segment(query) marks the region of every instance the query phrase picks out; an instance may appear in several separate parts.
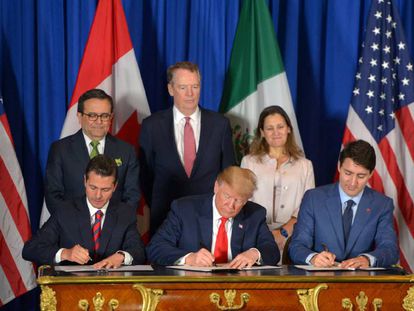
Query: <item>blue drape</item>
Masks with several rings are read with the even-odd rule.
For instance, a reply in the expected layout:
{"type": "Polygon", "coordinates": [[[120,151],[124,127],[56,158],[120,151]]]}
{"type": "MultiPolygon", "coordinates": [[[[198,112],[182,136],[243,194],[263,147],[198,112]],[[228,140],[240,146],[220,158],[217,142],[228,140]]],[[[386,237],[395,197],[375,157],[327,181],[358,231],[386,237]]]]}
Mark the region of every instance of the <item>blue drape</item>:
{"type": "MultiPolygon", "coordinates": [[[[97,0],[0,0],[0,85],[15,144],[16,150],[25,180],[33,231],[37,229],[43,197],[42,186],[48,150],[51,143],[59,137],[96,7],[97,0]]],[[[359,49],[371,0],[268,0],[286,70],[306,155],[313,161],[318,185],[329,183],[333,178],[352,91],[359,49]]],[[[169,107],[171,103],[166,90],[165,71],[168,65],[180,60],[189,60],[199,63],[202,74],[201,106],[218,110],[242,0],[122,0],[150,107],[152,112],[169,107]]],[[[413,55],[414,27],[414,5],[412,0],[400,0],[395,2],[399,8],[411,55],[413,55]]],[[[10,303],[6,308],[29,310],[34,307],[33,299],[20,300],[10,303]]]]}

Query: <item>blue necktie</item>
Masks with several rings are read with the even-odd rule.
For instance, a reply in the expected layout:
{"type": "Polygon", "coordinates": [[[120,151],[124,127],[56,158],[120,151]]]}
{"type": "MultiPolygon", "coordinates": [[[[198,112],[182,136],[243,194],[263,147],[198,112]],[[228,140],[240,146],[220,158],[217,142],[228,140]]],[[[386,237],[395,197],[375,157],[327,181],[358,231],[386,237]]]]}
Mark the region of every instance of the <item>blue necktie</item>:
{"type": "Polygon", "coordinates": [[[346,202],[346,207],[344,212],[342,216],[343,222],[344,233],[345,243],[346,244],[348,240],[349,234],[351,229],[353,216],[353,212],[352,207],[355,203],[353,200],[349,200],[347,201],[346,202]]]}

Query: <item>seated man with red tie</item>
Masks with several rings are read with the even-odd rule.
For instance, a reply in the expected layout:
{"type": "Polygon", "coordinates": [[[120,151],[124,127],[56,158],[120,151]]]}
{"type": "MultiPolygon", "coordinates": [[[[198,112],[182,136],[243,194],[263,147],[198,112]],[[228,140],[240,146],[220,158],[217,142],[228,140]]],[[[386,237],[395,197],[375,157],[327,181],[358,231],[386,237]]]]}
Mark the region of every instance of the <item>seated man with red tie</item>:
{"type": "Polygon", "coordinates": [[[23,250],[23,258],[34,262],[39,265],[46,264],[52,265],[61,264],[94,264],[96,268],[116,268],[122,265],[140,264],[145,262],[145,250],[137,229],[135,210],[125,203],[110,200],[117,186],[117,165],[113,159],[104,155],[96,155],[87,165],[84,181],[86,196],[72,201],[66,201],[61,203],[65,208],[57,209],[33,238],[25,243],[23,250]]]}
{"type": "Polygon", "coordinates": [[[276,265],[280,257],[278,248],[273,237],[266,224],[266,212],[265,208],[248,200],[252,195],[256,187],[256,178],[253,172],[247,169],[231,166],[220,173],[214,185],[214,195],[202,195],[185,197],[174,201],[167,218],[152,239],[147,247],[147,252],[150,262],[162,265],[176,265],[184,264],[194,266],[211,266],[217,263],[227,263],[232,268],[241,268],[250,267],[255,264],[276,265]]]}

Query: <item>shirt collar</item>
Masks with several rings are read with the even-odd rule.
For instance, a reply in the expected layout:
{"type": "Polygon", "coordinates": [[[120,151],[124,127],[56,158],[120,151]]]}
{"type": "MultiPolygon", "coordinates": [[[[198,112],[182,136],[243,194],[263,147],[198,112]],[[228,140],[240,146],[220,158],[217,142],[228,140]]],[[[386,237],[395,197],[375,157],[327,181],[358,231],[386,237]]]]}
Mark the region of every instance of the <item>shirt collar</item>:
{"type": "Polygon", "coordinates": [[[340,184],[338,182],[339,193],[341,201],[342,206],[345,205],[343,204],[349,200],[353,200],[355,202],[355,206],[358,205],[361,199],[364,192],[365,188],[356,196],[355,197],[351,197],[345,193],[340,184]]]}
{"type": "MultiPolygon", "coordinates": [[[[88,136],[82,131],[82,133],[84,137],[86,144],[88,148],[89,151],[90,142],[91,144],[92,140],[89,136],[88,136]]],[[[100,140],[99,141],[99,147],[100,145],[103,149],[101,150],[104,150],[105,142],[105,140],[106,136],[105,136],[100,140]]]]}
{"type": "Polygon", "coordinates": [[[103,207],[99,209],[94,207],[90,202],[88,198],[86,196],[86,201],[89,211],[91,217],[94,216],[97,211],[100,210],[104,213],[102,214],[105,215],[108,207],[109,205],[109,199],[108,201],[103,207]]]}
{"type": "MultiPolygon", "coordinates": [[[[186,117],[184,114],[180,112],[176,106],[173,106],[173,113],[174,123],[178,123],[186,117]]],[[[193,114],[190,115],[191,120],[195,122],[199,122],[201,116],[201,112],[198,106],[197,105],[196,109],[193,114]]]]}

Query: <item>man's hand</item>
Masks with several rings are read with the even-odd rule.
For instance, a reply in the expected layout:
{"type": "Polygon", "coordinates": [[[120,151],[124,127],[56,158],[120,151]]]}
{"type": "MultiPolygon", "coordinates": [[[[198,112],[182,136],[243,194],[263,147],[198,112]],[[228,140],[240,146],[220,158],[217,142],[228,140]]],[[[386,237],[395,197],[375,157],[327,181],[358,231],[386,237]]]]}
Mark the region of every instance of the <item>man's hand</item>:
{"type": "Polygon", "coordinates": [[[125,256],[121,253],[114,253],[114,254],[94,264],[93,266],[95,269],[99,269],[106,268],[106,269],[113,268],[118,268],[122,265],[125,256]]]}
{"type": "Polygon", "coordinates": [[[63,249],[61,255],[61,261],[65,261],[66,260],[77,263],[81,265],[85,264],[90,260],[89,251],[78,244],[73,247],[69,249],[63,249]]]}
{"type": "Polygon", "coordinates": [[[200,250],[194,253],[190,253],[185,259],[185,264],[192,266],[209,267],[213,266],[214,261],[214,257],[213,254],[206,249],[205,248],[201,248],[200,250]]]}
{"type": "Polygon", "coordinates": [[[335,261],[336,255],[330,252],[326,251],[322,251],[322,252],[314,256],[310,261],[311,264],[316,267],[330,267],[334,265],[335,263],[335,261]]]}
{"type": "Polygon", "coordinates": [[[258,250],[254,249],[250,249],[238,255],[229,263],[229,267],[232,268],[242,269],[243,268],[249,268],[253,266],[257,261],[260,257],[258,250]]]}
{"type": "Polygon", "coordinates": [[[343,268],[366,268],[370,266],[370,263],[367,257],[363,256],[357,256],[359,257],[352,258],[341,262],[339,266],[343,268]]]}

